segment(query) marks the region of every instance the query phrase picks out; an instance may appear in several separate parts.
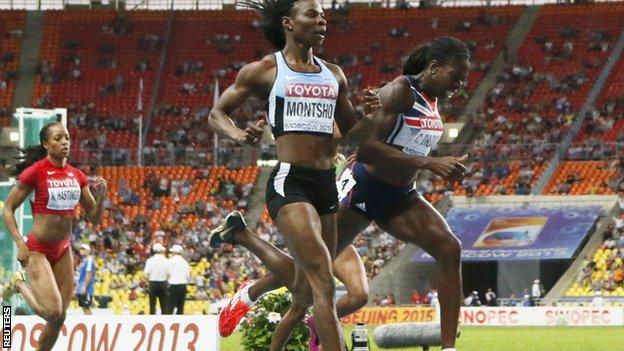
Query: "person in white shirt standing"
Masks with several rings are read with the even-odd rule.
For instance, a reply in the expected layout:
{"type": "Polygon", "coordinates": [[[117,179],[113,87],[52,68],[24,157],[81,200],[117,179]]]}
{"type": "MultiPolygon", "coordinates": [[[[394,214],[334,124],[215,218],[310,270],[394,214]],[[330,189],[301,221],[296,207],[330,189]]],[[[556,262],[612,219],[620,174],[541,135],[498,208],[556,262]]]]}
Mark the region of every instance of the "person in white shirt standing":
{"type": "Polygon", "coordinates": [[[532,296],[534,300],[540,299],[541,298],[543,293],[543,289],[540,283],[540,281],[539,279],[535,279],[532,286],[531,291],[531,296],[532,296]]]}
{"type": "Polygon", "coordinates": [[[181,256],[183,249],[181,245],[176,244],[171,247],[169,251],[171,255],[168,261],[168,281],[169,285],[168,292],[168,314],[173,314],[174,308],[175,308],[178,315],[184,314],[184,306],[186,298],[187,287],[190,277],[190,266],[186,260],[181,256]]]}
{"type": "Polygon", "coordinates": [[[151,247],[155,254],[147,260],[145,265],[144,272],[149,282],[149,302],[150,314],[152,315],[156,314],[155,312],[156,299],[159,300],[161,314],[165,314],[167,310],[167,288],[168,266],[169,262],[164,253],[166,249],[162,244],[156,243],[151,247]]]}

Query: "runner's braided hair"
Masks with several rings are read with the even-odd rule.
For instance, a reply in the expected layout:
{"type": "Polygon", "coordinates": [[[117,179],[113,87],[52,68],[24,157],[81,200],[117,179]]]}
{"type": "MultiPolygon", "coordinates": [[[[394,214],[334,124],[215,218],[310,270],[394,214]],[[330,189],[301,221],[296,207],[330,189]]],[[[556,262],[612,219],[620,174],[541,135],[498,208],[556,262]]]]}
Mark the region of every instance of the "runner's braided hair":
{"type": "Polygon", "coordinates": [[[416,75],[424,71],[432,60],[440,64],[444,64],[451,59],[456,58],[461,58],[471,61],[471,54],[465,43],[453,37],[447,36],[437,38],[413,51],[403,65],[403,75],[416,75]]]}

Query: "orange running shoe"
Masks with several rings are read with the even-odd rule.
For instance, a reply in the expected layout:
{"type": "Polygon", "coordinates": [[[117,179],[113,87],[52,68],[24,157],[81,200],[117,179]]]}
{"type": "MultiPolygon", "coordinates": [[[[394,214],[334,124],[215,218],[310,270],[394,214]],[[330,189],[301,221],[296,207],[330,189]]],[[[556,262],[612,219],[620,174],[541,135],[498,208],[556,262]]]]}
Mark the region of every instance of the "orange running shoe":
{"type": "Polygon", "coordinates": [[[249,305],[242,299],[242,295],[254,282],[253,280],[249,280],[242,283],[239,288],[233,296],[228,302],[226,306],[221,309],[218,320],[219,324],[219,332],[222,337],[230,336],[242,319],[250,310],[253,304],[249,305]]]}

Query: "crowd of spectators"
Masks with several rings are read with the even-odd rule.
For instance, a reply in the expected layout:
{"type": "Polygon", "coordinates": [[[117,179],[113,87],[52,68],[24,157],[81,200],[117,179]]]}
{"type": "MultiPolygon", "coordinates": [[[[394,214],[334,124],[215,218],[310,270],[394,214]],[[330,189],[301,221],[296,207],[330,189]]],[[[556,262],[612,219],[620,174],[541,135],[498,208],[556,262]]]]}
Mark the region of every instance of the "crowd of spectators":
{"type": "MultiPolygon", "coordinates": [[[[575,107],[567,94],[578,91],[590,81],[589,72],[603,63],[594,59],[583,62],[584,69],[561,77],[537,70],[518,59],[507,58],[508,64],[497,78],[496,86],[488,93],[483,109],[470,119],[479,135],[469,151],[470,160],[466,178],[459,184],[449,184],[426,172],[422,173],[416,187],[425,195],[451,193],[461,188],[468,196],[475,195],[481,185],[492,185],[495,194],[529,195],[537,175],[535,169],[547,163],[575,118],[575,107]],[[532,101],[538,86],[546,83],[555,97],[546,101],[532,101]],[[519,173],[514,185],[506,185],[501,182],[515,172],[519,173]],[[517,160],[519,164],[513,170],[509,160],[517,160]]],[[[134,274],[139,272],[153,242],[184,245],[192,262],[207,261],[211,264],[203,275],[193,277],[198,290],[197,299],[219,300],[233,291],[242,280],[258,278],[264,272],[259,261],[245,250],[226,246],[215,250],[207,245],[209,231],[233,208],[245,209],[250,187],[241,188],[224,180],[218,192],[211,194],[215,201],[180,208],[169,223],[153,228],[142,214],[131,219],[123,210],[107,203],[113,223],[99,231],[79,220],[73,235],[76,242],[85,241],[92,243],[106,270],[114,274],[134,274]],[[190,212],[202,218],[193,225],[184,219],[190,212]],[[232,206],[214,206],[231,200],[232,206]]],[[[204,167],[216,162],[235,168],[240,166],[242,148],[221,139],[216,153],[213,149],[213,136],[205,128],[210,106],[193,107],[161,101],[151,112],[153,122],[148,145],[140,151],[145,165],[171,165],[183,163],[196,167],[204,167]]],[[[96,108],[102,99],[124,92],[128,87],[126,75],[118,73],[112,81],[103,83],[98,95],[88,102],[75,102],[68,106],[70,128],[97,130],[97,138],[79,140],[76,146],[79,163],[124,165],[135,160],[136,150],[111,145],[106,132],[127,130],[137,134],[141,122],[135,117],[100,115],[96,108]]],[[[43,59],[38,68],[41,81],[52,85],[66,79],[81,80],[87,64],[102,68],[116,69],[119,64],[113,44],[101,44],[98,49],[101,56],[95,63],[84,63],[79,52],[84,43],[68,40],[63,45],[73,53],[62,58],[60,68],[43,59]]],[[[176,67],[174,74],[180,81],[180,94],[213,96],[215,78],[229,79],[246,61],[229,62],[208,74],[203,61],[189,60],[176,67]],[[209,77],[203,85],[185,81],[185,77],[201,74],[209,77]]],[[[387,261],[405,245],[371,224],[355,241],[356,249],[362,257],[370,280],[378,275],[387,261]]],[[[584,126],[587,139],[570,150],[570,158],[593,153],[601,144],[601,136],[623,117],[622,100],[606,101],[601,109],[592,109],[584,126]]],[[[377,65],[382,72],[399,72],[397,63],[378,62],[368,53],[360,55],[341,55],[327,58],[349,71],[350,95],[355,102],[361,98],[364,78],[358,67],[377,65]]],[[[146,207],[159,209],[161,197],[181,198],[188,195],[193,179],[150,179],[145,184],[154,197],[146,207]]],[[[548,37],[534,38],[542,46],[546,62],[571,61],[576,50],[573,39],[579,35],[574,28],[562,28],[561,36],[568,39],[558,46],[548,37]]],[[[252,100],[234,114],[241,126],[264,117],[264,107],[260,101],[252,100]]],[[[133,32],[135,26],[126,15],[119,15],[102,27],[102,32],[113,35],[126,35],[133,32]]],[[[241,40],[240,36],[220,32],[207,40],[222,53],[231,53],[241,40]]],[[[137,41],[138,49],[147,54],[162,49],[165,40],[158,34],[144,34],[137,41]]],[[[469,98],[469,91],[463,88],[457,97],[441,107],[446,116],[456,116],[469,98]]],[[[256,230],[260,236],[283,248],[283,240],[271,222],[260,222],[256,230]]],[[[608,51],[612,40],[598,31],[588,37],[588,51],[608,51]]],[[[468,33],[477,25],[497,25],[497,17],[486,16],[475,23],[468,21],[457,23],[455,30],[468,33]]],[[[349,3],[333,1],[332,10],[344,16],[339,22],[339,30],[348,31],[349,3]]],[[[617,246],[624,236],[604,240],[613,257],[612,264],[621,263],[624,247],[617,246]]],[[[138,195],[120,180],[119,189],[124,205],[135,206],[139,204],[138,195]]],[[[140,58],[133,67],[140,74],[154,69],[150,58],[140,58]]],[[[471,51],[496,49],[494,42],[467,41],[471,51]]],[[[403,38],[411,35],[408,29],[399,26],[389,29],[388,37],[403,38]]],[[[111,286],[111,288],[128,289],[134,296],[143,292],[144,284],[136,282],[129,286],[111,286]]],[[[38,107],[51,107],[52,98],[49,92],[36,97],[38,107]]],[[[485,73],[490,69],[490,63],[474,61],[472,70],[485,73]]],[[[562,193],[577,180],[572,174],[561,186],[562,193]]],[[[379,305],[393,305],[394,297],[379,298],[379,305]]],[[[371,52],[384,51],[382,43],[373,42],[371,52]]],[[[397,2],[397,9],[407,9],[409,2],[397,2]]],[[[0,58],[0,70],[5,61],[14,59],[5,55],[0,58]]],[[[478,297],[470,296],[470,305],[480,303],[478,297]]],[[[615,267],[611,281],[621,286],[623,280],[616,281],[615,267]]],[[[438,26],[438,18],[431,21],[432,29],[438,26]]],[[[589,261],[584,270],[594,270],[589,261]]],[[[624,141],[622,132],[616,140],[624,141]]],[[[0,76],[0,90],[4,78],[0,76]]],[[[624,187],[622,180],[616,185],[624,187]]]]}
{"type": "Polygon", "coordinates": [[[614,293],[618,295],[624,295],[624,215],[620,215],[614,219],[602,233],[603,241],[599,249],[591,255],[588,255],[584,260],[579,274],[576,280],[575,286],[584,289],[585,293],[593,292],[597,292],[603,295],[608,295],[614,293]]]}
{"type": "MultiPolygon", "coordinates": [[[[108,272],[114,276],[133,276],[142,271],[145,261],[150,255],[153,243],[161,243],[167,247],[177,244],[182,245],[189,260],[195,264],[202,261],[210,263],[207,270],[192,276],[192,282],[198,289],[193,299],[215,301],[232,292],[242,280],[258,278],[262,272],[260,262],[245,250],[235,248],[228,246],[214,250],[208,243],[209,231],[220,223],[231,210],[236,209],[244,212],[247,208],[247,200],[254,184],[236,184],[226,178],[222,180],[218,189],[214,189],[209,196],[209,201],[198,200],[195,204],[179,205],[168,221],[152,226],[150,219],[141,213],[132,216],[128,211],[124,211],[124,206],[139,206],[138,189],[132,189],[124,178],[119,178],[116,191],[121,198],[120,204],[115,205],[108,199],[104,205],[110,219],[110,224],[105,227],[97,229],[82,219],[78,220],[72,234],[74,243],[86,242],[91,244],[101,266],[98,274],[102,275],[108,272]],[[190,215],[200,217],[196,222],[189,220],[190,215]]],[[[190,194],[192,183],[197,179],[201,179],[207,175],[198,171],[196,179],[158,177],[153,173],[146,174],[143,186],[150,193],[151,201],[142,205],[151,210],[160,210],[163,201],[169,199],[177,203],[190,194]]],[[[145,290],[146,286],[144,281],[134,279],[126,281],[119,279],[112,279],[109,289],[127,291],[129,301],[136,300],[145,290]]]]}

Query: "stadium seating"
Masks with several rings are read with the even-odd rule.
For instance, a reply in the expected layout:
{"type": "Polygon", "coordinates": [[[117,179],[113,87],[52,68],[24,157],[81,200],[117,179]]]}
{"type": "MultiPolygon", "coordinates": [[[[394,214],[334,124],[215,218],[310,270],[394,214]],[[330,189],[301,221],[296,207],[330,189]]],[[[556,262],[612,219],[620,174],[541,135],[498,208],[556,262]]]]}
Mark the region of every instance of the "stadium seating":
{"type": "MultiPolygon", "coordinates": [[[[148,254],[151,243],[169,240],[169,245],[173,242],[179,242],[186,247],[190,257],[197,257],[197,261],[192,262],[192,278],[205,275],[211,265],[206,258],[210,255],[216,259],[221,255],[224,262],[229,260],[231,256],[240,257],[240,252],[232,252],[231,248],[213,252],[205,242],[194,248],[190,237],[173,237],[166,233],[163,238],[155,235],[158,230],[170,231],[183,230],[187,232],[200,233],[201,240],[206,240],[207,230],[222,219],[223,214],[237,208],[238,197],[225,199],[219,192],[220,182],[230,182],[239,186],[255,182],[259,171],[257,166],[249,166],[234,170],[222,166],[209,169],[206,174],[188,166],[156,167],[102,167],[96,171],[108,180],[110,205],[101,222],[92,229],[100,233],[124,222],[133,223],[138,215],[145,220],[146,234],[151,235],[147,240],[130,242],[128,247],[118,246],[119,251],[107,249],[101,244],[102,238],[97,238],[96,246],[99,253],[98,266],[98,279],[95,296],[112,296],[111,308],[117,313],[147,313],[148,308],[146,295],[141,293],[144,287],[143,273],[140,269],[126,274],[111,274],[111,263],[123,256],[125,261],[131,258],[124,250],[131,249],[135,252],[132,256],[140,268],[148,254]],[[169,188],[160,199],[161,205],[160,209],[151,209],[148,205],[155,196],[144,185],[147,179],[153,179],[158,182],[164,178],[170,183],[175,180],[190,180],[192,189],[186,197],[182,193],[172,196],[169,188]],[[189,214],[182,211],[184,207],[195,208],[196,201],[215,205],[217,218],[207,218],[193,210],[189,214]],[[119,186],[129,189],[138,195],[139,203],[135,205],[124,203],[119,186]],[[123,220],[113,219],[111,214],[121,211],[123,220]],[[129,299],[133,288],[137,293],[135,299],[129,299]]],[[[206,313],[208,306],[207,296],[205,300],[189,301],[187,313],[206,313]]],[[[233,281],[224,285],[219,295],[234,293],[237,284],[233,281]]],[[[190,285],[187,297],[195,299],[197,290],[197,285],[190,285]]],[[[129,268],[121,266],[120,273],[129,268]]],[[[76,215],[80,218],[80,208],[76,215]]],[[[248,275],[242,275],[241,280],[248,275]]]]}
{"type": "Polygon", "coordinates": [[[596,108],[597,116],[586,119],[583,127],[577,136],[574,142],[575,146],[582,145],[589,139],[596,139],[601,144],[622,141],[622,135],[617,136],[624,128],[624,58],[622,56],[614,66],[607,81],[604,86],[596,102],[596,108]],[[604,127],[600,126],[604,123],[604,127]]]}
{"type": "MultiPolygon", "coordinates": [[[[88,11],[62,11],[45,13],[40,62],[51,66],[51,76],[47,80],[42,74],[37,77],[33,101],[34,106],[41,106],[42,97],[48,96],[48,104],[52,106],[64,106],[94,104],[94,110],[89,114],[88,127],[71,127],[70,132],[80,139],[94,138],[101,133],[107,134],[107,147],[137,148],[137,138],[132,136],[129,130],[118,131],[93,128],[94,122],[103,123],[107,118],[118,117],[130,120],[138,116],[137,107],[139,95],[139,80],[143,80],[143,105],[146,109],[144,113],[149,113],[149,101],[153,86],[154,70],[160,57],[160,50],[150,50],[147,43],[141,46],[140,41],[151,34],[163,38],[167,16],[165,12],[128,12],[118,15],[114,11],[104,10],[90,10],[88,11]],[[137,71],[136,66],[141,60],[146,60],[151,68],[144,72],[137,71]],[[79,78],[73,78],[72,74],[76,69],[81,72],[79,78]]],[[[77,118],[70,110],[70,118],[77,118]]],[[[79,146],[74,144],[73,151],[79,146]]]]}
{"type": "MultiPolygon", "coordinates": [[[[566,7],[547,5],[540,8],[540,14],[527,38],[519,51],[520,60],[533,66],[536,71],[552,73],[557,80],[561,81],[565,76],[581,72],[585,72],[589,80],[576,91],[569,91],[565,94],[570,100],[575,111],[579,109],[602,67],[589,68],[583,64],[596,59],[602,63],[606,60],[621,31],[621,20],[624,8],[621,4],[608,4],[603,6],[581,5],[566,7]],[[591,33],[601,32],[608,41],[610,50],[605,51],[592,51],[588,49],[591,33]],[[545,51],[543,43],[538,42],[535,38],[542,38],[552,42],[553,48],[551,52],[545,51]],[[565,42],[570,42],[572,46],[571,57],[566,60],[564,46],[565,42]],[[570,32],[569,36],[565,37],[566,30],[570,32]],[[549,56],[550,60],[544,58],[549,56]]],[[[546,81],[536,86],[532,102],[551,101],[559,96],[551,90],[546,81]]]]}
{"type": "MultiPolygon", "coordinates": [[[[210,195],[217,192],[222,181],[228,180],[237,185],[242,185],[248,183],[255,183],[259,171],[257,166],[249,166],[236,170],[230,170],[223,166],[210,168],[207,179],[198,179],[198,171],[186,166],[165,167],[161,166],[147,167],[103,167],[96,172],[108,180],[110,201],[113,206],[119,206],[131,219],[139,213],[151,219],[152,227],[158,227],[160,223],[171,221],[172,215],[184,205],[194,205],[197,200],[215,203],[215,197],[210,195]],[[158,179],[164,178],[170,181],[175,179],[192,181],[192,190],[188,197],[182,197],[178,200],[168,196],[162,197],[162,208],[158,210],[150,210],[146,206],[153,197],[149,189],[144,188],[145,176],[151,172],[158,179]],[[138,193],[140,205],[124,205],[119,194],[119,179],[124,179],[132,191],[138,193]]],[[[225,200],[216,205],[229,209],[234,209],[234,200],[225,200]]],[[[106,212],[98,229],[106,228],[112,221],[106,212]]],[[[197,223],[198,219],[196,215],[191,214],[187,219],[193,225],[197,223]]]]}
{"type": "Polygon", "coordinates": [[[10,116],[9,112],[12,106],[14,91],[16,83],[15,77],[12,78],[6,77],[9,72],[17,73],[19,66],[19,62],[21,46],[21,33],[24,27],[26,15],[26,11],[0,11],[0,80],[3,84],[0,88],[0,107],[3,111],[0,115],[0,127],[10,125],[10,116]]]}
{"type": "Polygon", "coordinates": [[[583,265],[576,280],[569,288],[566,293],[566,296],[573,297],[587,297],[594,296],[598,293],[606,297],[624,297],[624,265],[622,255],[624,251],[624,236],[620,227],[619,230],[615,224],[610,226],[603,235],[604,240],[601,246],[591,255],[584,260],[583,265]]]}
{"type": "MultiPolygon", "coordinates": [[[[486,10],[476,8],[444,10],[411,10],[403,12],[385,9],[354,10],[349,16],[349,24],[343,24],[339,17],[328,13],[330,31],[321,56],[331,62],[339,62],[341,56],[356,57],[359,63],[343,68],[348,77],[360,74],[364,77],[359,87],[375,86],[398,75],[400,71],[380,72],[379,68],[382,63],[389,63],[397,67],[402,57],[412,48],[426,41],[449,32],[461,39],[473,41],[476,47],[475,62],[491,63],[502,48],[508,32],[521,12],[522,7],[500,7],[486,10]],[[405,27],[412,34],[401,39],[390,39],[389,33],[392,27],[405,27]],[[462,22],[472,22],[471,31],[458,31],[454,28],[462,22]],[[384,42],[385,47],[377,52],[371,50],[371,42],[384,42]],[[375,64],[369,65],[362,62],[365,55],[369,55],[375,64]],[[438,28],[431,28],[431,20],[435,16],[438,20],[438,28]],[[483,24],[487,20],[494,20],[496,24],[483,24]],[[415,26],[419,28],[417,34],[412,30],[415,26]]],[[[221,91],[231,84],[240,64],[259,58],[273,50],[251,23],[257,16],[249,11],[236,11],[206,12],[177,12],[173,25],[169,55],[165,68],[159,100],[171,106],[186,107],[193,111],[212,105],[214,76],[219,76],[221,91]],[[182,73],[182,68],[194,62],[200,62],[204,65],[198,72],[182,73]],[[198,90],[191,93],[183,91],[184,83],[198,90]],[[217,39],[221,35],[228,35],[228,40],[217,39]]],[[[171,131],[180,127],[181,123],[190,123],[193,113],[181,117],[165,114],[154,118],[154,125],[165,131],[171,131]]],[[[255,111],[262,110],[263,104],[245,108],[237,115],[238,119],[253,117],[255,111]]],[[[471,72],[467,89],[468,94],[476,87],[484,72],[471,72]]],[[[148,143],[157,137],[153,131],[148,137],[148,143]]],[[[460,111],[462,106],[455,106],[454,111],[460,111]]],[[[464,104],[459,101],[454,100],[454,104],[464,104]]],[[[446,116],[451,120],[458,116],[446,116]]],[[[360,94],[359,90],[354,90],[355,95],[360,94]]]]}
{"type": "MultiPolygon", "coordinates": [[[[325,44],[325,56],[330,57],[348,56],[357,55],[360,59],[356,65],[344,69],[347,76],[360,72],[363,76],[362,87],[376,86],[382,82],[391,80],[400,73],[399,62],[415,48],[427,41],[443,35],[451,35],[475,46],[473,62],[492,64],[494,59],[502,50],[509,31],[513,26],[524,8],[516,6],[508,7],[480,8],[454,8],[412,9],[405,11],[397,11],[393,9],[353,9],[349,14],[349,22],[344,25],[333,24],[325,44]],[[392,28],[405,29],[408,35],[393,37],[389,35],[392,28]],[[379,68],[384,64],[388,64],[394,67],[395,71],[381,72],[379,68]],[[370,65],[365,64],[361,57],[370,55],[374,63],[370,65]],[[383,43],[379,49],[372,48],[374,43],[383,43]],[[469,29],[462,29],[462,23],[469,23],[469,29]],[[341,35],[330,35],[334,31],[341,35]]],[[[469,94],[476,88],[484,73],[473,69],[469,76],[466,89],[469,94]]],[[[457,114],[445,116],[447,121],[457,119],[457,114]]],[[[463,105],[464,101],[454,100],[456,104],[463,105]]],[[[461,105],[454,109],[461,112],[461,105]]]]}
{"type": "MultiPolygon", "coordinates": [[[[181,131],[189,137],[183,146],[210,153],[212,133],[201,139],[196,133],[205,130],[206,111],[212,106],[216,77],[221,92],[230,85],[241,65],[273,51],[254,24],[255,14],[250,11],[186,11],[174,13],[162,77],[157,88],[154,80],[169,15],[164,12],[127,12],[121,18],[111,11],[95,10],[86,12],[74,11],[46,12],[40,59],[52,72],[37,77],[33,104],[70,106],[70,120],[74,121],[86,110],[86,124],[70,124],[70,131],[76,140],[87,140],[106,135],[105,148],[127,149],[132,156],[138,146],[134,121],[138,114],[139,81],[143,82],[144,117],[154,112],[146,144],[152,148],[181,131]],[[117,117],[127,122],[128,128],[110,129],[105,122],[117,117]],[[149,110],[152,93],[156,98],[156,111],[149,110]],[[144,71],[137,67],[143,60],[150,66],[144,71]],[[120,23],[125,34],[112,34],[120,23]]],[[[526,182],[529,190],[545,169],[558,144],[585,99],[621,31],[623,4],[543,6],[530,32],[501,75],[478,116],[472,116],[476,128],[483,132],[472,145],[467,146],[471,166],[465,182],[449,184],[425,173],[418,183],[426,199],[435,204],[447,193],[472,196],[517,193],[518,185],[526,182]],[[594,33],[599,33],[609,47],[605,50],[589,49],[594,33]],[[508,168],[508,174],[499,178],[493,175],[492,167],[501,164],[508,168]],[[509,97],[523,108],[509,107],[509,97]],[[492,97],[503,84],[501,96],[492,97]]],[[[488,66],[504,48],[505,40],[524,8],[516,5],[490,8],[443,8],[406,10],[353,8],[347,18],[328,11],[329,33],[320,56],[331,62],[347,61],[343,68],[348,78],[362,76],[351,92],[354,101],[358,100],[359,88],[377,85],[400,74],[399,63],[412,48],[441,35],[453,35],[469,43],[474,50],[474,64],[488,66]]],[[[181,166],[101,167],[96,172],[109,180],[110,206],[100,224],[90,228],[100,233],[115,224],[115,213],[120,211],[130,223],[139,216],[147,219],[148,236],[172,221],[193,233],[204,232],[214,223],[194,213],[182,214],[182,209],[199,201],[211,204],[226,212],[236,207],[238,198],[227,199],[217,196],[222,182],[229,180],[238,186],[255,182],[259,171],[254,165],[235,170],[217,166],[204,173],[177,159],[181,166]],[[162,196],[160,209],[150,209],[153,192],[144,186],[149,174],[157,179],[191,181],[189,196],[162,196]],[[130,204],[124,199],[124,187],[136,194],[138,203],[130,204]]],[[[226,247],[195,258],[192,276],[199,277],[212,270],[222,273],[203,282],[211,288],[209,296],[187,304],[189,313],[205,313],[210,303],[232,293],[240,282],[262,272],[257,262],[242,250],[226,247]]],[[[615,194],[609,184],[620,173],[605,161],[571,161],[563,161],[544,190],[544,194],[615,194]]],[[[122,255],[118,252],[101,253],[96,294],[112,296],[111,306],[116,313],[148,313],[145,293],[129,298],[133,289],[142,293],[143,271],[113,274],[107,265],[122,255]]],[[[373,226],[355,241],[372,277],[402,244],[373,226]]],[[[464,92],[444,108],[444,121],[454,121],[488,69],[472,69],[464,92]]],[[[624,59],[620,59],[598,101],[601,108],[611,100],[621,98],[624,59]]],[[[592,258],[598,268],[591,274],[595,281],[613,274],[606,262],[613,253],[613,248],[600,248],[592,258]]],[[[612,128],[597,135],[584,129],[573,145],[583,145],[589,137],[615,142],[624,118],[616,118],[612,128]]],[[[234,118],[243,123],[261,117],[262,104],[254,100],[237,111],[234,118]]],[[[80,163],[101,164],[101,158],[76,142],[71,154],[80,163]]],[[[591,281],[571,286],[568,296],[591,296],[591,281]]],[[[132,247],[142,263],[152,242],[163,239],[152,237],[132,247]]],[[[265,210],[260,222],[277,244],[277,232],[265,210]]],[[[0,92],[0,107],[11,105],[10,88],[0,92]]],[[[0,16],[0,33],[14,20],[0,16]]],[[[621,286],[607,293],[611,296],[624,296],[621,286]]],[[[615,114],[624,112],[623,103],[615,106],[615,114]]],[[[188,296],[192,297],[198,288],[192,285],[188,296]]],[[[8,39],[0,39],[4,50],[8,39]]],[[[215,222],[223,213],[214,215],[215,222]]]]}
{"type": "Polygon", "coordinates": [[[566,193],[572,195],[601,194],[615,194],[614,190],[609,186],[610,181],[619,174],[618,169],[612,169],[608,163],[604,161],[563,161],[549,181],[544,191],[545,194],[557,194],[566,193]],[[566,183],[567,180],[569,184],[569,190],[567,186],[559,188],[561,184],[566,183]]]}
{"type": "MultiPolygon", "coordinates": [[[[100,128],[88,128],[82,125],[70,127],[70,132],[79,139],[92,138],[100,134],[106,134],[105,148],[127,148],[130,155],[136,155],[137,139],[131,129],[110,130],[103,122],[110,117],[125,119],[129,124],[138,116],[139,80],[143,81],[143,115],[148,116],[155,70],[159,62],[161,43],[166,31],[167,17],[166,12],[130,12],[119,15],[107,10],[45,12],[40,62],[52,71],[48,76],[38,75],[33,100],[35,106],[79,106],[92,104],[86,120],[90,127],[95,124],[100,128]],[[150,51],[148,42],[138,43],[151,35],[156,42],[150,51]],[[143,72],[136,68],[141,61],[147,62],[149,68],[143,72]],[[120,32],[117,27],[129,26],[120,32]]],[[[252,11],[181,11],[174,14],[164,69],[157,96],[157,105],[174,107],[187,113],[156,113],[147,136],[148,146],[155,140],[163,140],[173,131],[183,127],[190,136],[190,144],[195,147],[210,147],[212,135],[201,139],[192,137],[198,126],[196,116],[201,113],[200,122],[206,120],[201,110],[212,105],[215,77],[219,78],[221,92],[231,84],[239,66],[273,50],[251,23],[257,17],[252,11]],[[201,63],[201,68],[195,67],[194,63],[201,63]]],[[[517,7],[443,9],[397,11],[386,9],[353,10],[346,21],[328,12],[330,33],[321,56],[331,61],[346,55],[357,57],[358,63],[344,67],[347,76],[362,74],[363,80],[358,87],[374,86],[397,75],[398,62],[411,48],[435,37],[449,33],[469,42],[475,50],[475,63],[489,64],[502,49],[506,36],[524,8],[517,7]],[[407,29],[409,36],[394,39],[388,34],[393,27],[407,29]],[[377,41],[387,43],[381,50],[371,50],[371,43],[377,41]],[[378,68],[385,63],[393,65],[395,71],[381,72],[378,68]],[[363,64],[363,55],[369,55],[373,61],[372,65],[363,64]],[[462,23],[470,23],[468,29],[461,29],[462,23]]],[[[236,117],[244,119],[257,118],[264,105],[256,102],[241,110],[236,117]]],[[[472,70],[466,90],[468,94],[476,87],[484,71],[472,70]]],[[[468,95],[454,100],[446,120],[454,119],[468,95]]],[[[86,149],[74,145],[72,151],[78,158],[96,162],[86,149]]],[[[70,119],[74,119],[78,112],[70,108],[70,119]]],[[[356,96],[361,92],[354,87],[356,96]]]]}
{"type": "MultiPolygon", "coordinates": [[[[489,93],[481,114],[473,119],[476,127],[481,128],[483,134],[477,138],[473,150],[467,153],[482,155],[484,151],[495,149],[499,158],[476,158],[476,171],[482,170],[498,159],[505,160],[506,156],[500,157],[500,152],[503,148],[522,151],[514,157],[523,160],[543,160],[532,165],[531,183],[536,181],[552,156],[559,142],[566,133],[578,110],[585,99],[621,31],[620,21],[624,8],[621,4],[609,4],[602,6],[541,6],[538,17],[518,51],[517,60],[511,61],[498,78],[498,83],[489,93]],[[604,41],[608,46],[607,50],[589,50],[590,45],[604,41]],[[572,16],[587,10],[592,16],[572,16]],[[570,46],[568,55],[564,46],[570,46]],[[599,32],[601,40],[595,40],[599,32]],[[547,49],[547,42],[553,46],[547,49]]],[[[471,184],[473,195],[489,195],[497,193],[513,194],[518,176],[519,162],[509,162],[510,174],[506,179],[474,179],[480,181],[477,185],[471,184]]],[[[554,189],[569,172],[563,169],[572,165],[562,165],[544,193],[554,193],[554,189]]],[[[597,190],[587,184],[577,184],[571,192],[592,191],[596,193],[609,193],[608,189],[599,186],[597,190]]],[[[466,185],[454,184],[455,194],[465,194],[466,185]]],[[[582,178],[589,180],[589,175],[582,178]]],[[[600,180],[606,179],[601,175],[600,180]]]]}

